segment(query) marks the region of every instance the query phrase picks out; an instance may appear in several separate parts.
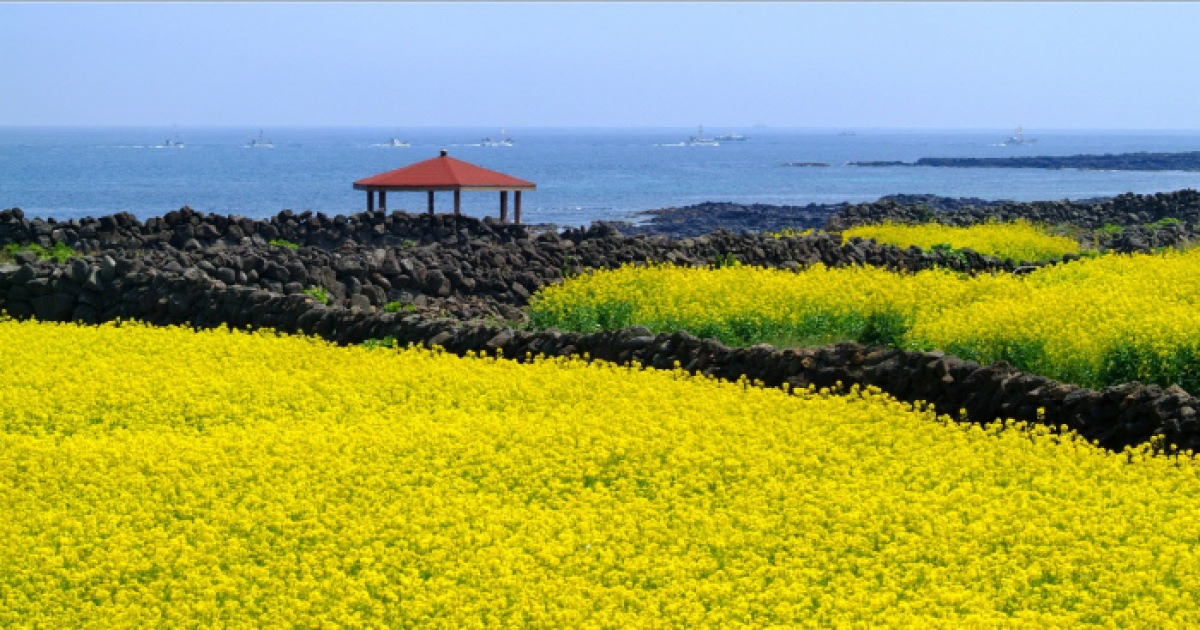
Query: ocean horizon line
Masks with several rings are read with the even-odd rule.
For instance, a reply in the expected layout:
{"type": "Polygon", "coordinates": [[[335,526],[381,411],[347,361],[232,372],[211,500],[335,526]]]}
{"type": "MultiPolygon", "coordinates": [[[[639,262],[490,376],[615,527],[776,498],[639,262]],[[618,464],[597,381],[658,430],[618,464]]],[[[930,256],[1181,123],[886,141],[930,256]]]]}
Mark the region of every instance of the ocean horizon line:
{"type": "MultiPolygon", "coordinates": [[[[267,129],[280,130],[418,130],[425,131],[448,130],[478,130],[501,129],[527,131],[662,131],[675,131],[695,129],[697,125],[540,125],[473,124],[451,125],[341,124],[283,124],[261,123],[230,124],[120,123],[35,123],[31,124],[0,124],[0,130],[55,129],[166,129],[223,130],[267,129]]],[[[730,125],[702,123],[711,130],[735,129],[741,131],[786,132],[839,132],[852,131],[856,133],[991,133],[1013,129],[1013,125],[984,127],[911,127],[847,125],[827,126],[730,125]]],[[[1132,127],[1113,128],[1047,127],[1021,125],[1025,130],[1041,133],[1190,134],[1200,134],[1200,128],[1132,127]]]]}

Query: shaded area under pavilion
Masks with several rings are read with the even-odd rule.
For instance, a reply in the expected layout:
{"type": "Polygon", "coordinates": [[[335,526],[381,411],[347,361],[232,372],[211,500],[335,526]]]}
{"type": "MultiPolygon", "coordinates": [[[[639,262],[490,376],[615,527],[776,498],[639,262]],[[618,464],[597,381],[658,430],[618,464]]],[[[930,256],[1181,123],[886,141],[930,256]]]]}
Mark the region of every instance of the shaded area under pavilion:
{"type": "Polygon", "coordinates": [[[448,156],[447,151],[442,150],[440,156],[397,169],[355,181],[353,187],[367,192],[367,211],[375,210],[375,194],[378,193],[379,209],[386,211],[386,193],[390,191],[426,191],[428,195],[428,214],[434,214],[434,192],[439,191],[454,191],[454,215],[461,215],[461,191],[500,192],[500,222],[508,221],[508,191],[514,192],[514,223],[521,223],[521,196],[523,191],[532,191],[537,188],[534,183],[491,170],[448,156]]]}

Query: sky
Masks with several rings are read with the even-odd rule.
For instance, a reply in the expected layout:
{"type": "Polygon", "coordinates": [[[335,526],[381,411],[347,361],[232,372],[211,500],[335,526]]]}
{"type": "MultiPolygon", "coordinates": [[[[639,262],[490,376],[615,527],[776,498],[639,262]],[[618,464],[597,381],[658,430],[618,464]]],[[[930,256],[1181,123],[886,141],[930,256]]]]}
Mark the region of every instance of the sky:
{"type": "Polygon", "coordinates": [[[0,125],[291,126],[415,127],[436,126],[575,127],[710,127],[891,128],[1173,129],[1200,129],[1200,48],[1195,35],[1200,3],[674,3],[242,3],[0,4],[0,125]]]}

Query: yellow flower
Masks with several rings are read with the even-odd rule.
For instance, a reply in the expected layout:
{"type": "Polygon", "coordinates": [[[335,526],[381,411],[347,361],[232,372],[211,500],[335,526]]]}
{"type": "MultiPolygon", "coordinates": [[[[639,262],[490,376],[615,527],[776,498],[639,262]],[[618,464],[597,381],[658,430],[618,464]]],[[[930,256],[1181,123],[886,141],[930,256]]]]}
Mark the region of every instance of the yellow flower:
{"type": "Polygon", "coordinates": [[[819,264],[799,272],[742,266],[707,269],[663,265],[631,266],[587,274],[539,291],[529,311],[534,324],[586,331],[640,323],[657,332],[685,329],[701,337],[715,337],[732,344],[812,345],[850,339],[874,344],[891,343],[914,349],[940,349],[961,357],[986,362],[1005,360],[1022,369],[1091,387],[1138,380],[1166,385],[1177,383],[1196,393],[1200,388],[1200,250],[1172,251],[1151,255],[1111,255],[1045,267],[1023,276],[1002,273],[967,276],[942,269],[899,274],[872,267],[827,268],[819,264]]]}
{"type": "Polygon", "coordinates": [[[795,395],[685,374],[548,358],[528,364],[420,350],[371,350],[261,332],[156,328],[134,323],[93,327],[0,320],[0,428],[0,625],[5,627],[368,626],[478,627],[1067,626],[1098,624],[1182,627],[1200,624],[1200,466],[1189,458],[1109,453],[1042,427],[961,425],[863,388],[844,395],[802,389],[795,395]]]}
{"type": "Polygon", "coordinates": [[[942,244],[955,249],[971,249],[982,254],[1022,261],[1037,261],[1055,258],[1080,252],[1077,241],[1067,237],[1049,234],[1045,229],[1022,219],[1008,223],[991,222],[962,227],[930,223],[912,225],[890,223],[859,226],[842,231],[843,243],[854,237],[867,238],[901,247],[916,246],[926,250],[942,244]]]}

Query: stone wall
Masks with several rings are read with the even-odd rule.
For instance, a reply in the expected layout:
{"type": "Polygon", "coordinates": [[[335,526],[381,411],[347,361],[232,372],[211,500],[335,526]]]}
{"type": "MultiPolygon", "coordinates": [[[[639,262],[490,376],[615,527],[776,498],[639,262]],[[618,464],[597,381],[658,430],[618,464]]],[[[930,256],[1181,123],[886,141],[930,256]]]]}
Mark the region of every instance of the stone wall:
{"type": "Polygon", "coordinates": [[[971,225],[991,220],[1008,221],[1020,219],[1049,224],[1068,224],[1088,229],[1097,229],[1110,225],[1132,228],[1154,223],[1162,219],[1173,218],[1189,225],[1200,223],[1200,191],[1188,190],[1148,195],[1124,194],[1110,199],[1094,201],[1065,201],[1011,202],[992,203],[985,206],[968,205],[955,208],[937,208],[905,200],[888,200],[847,206],[830,217],[826,229],[838,231],[854,226],[889,221],[903,223],[921,223],[936,218],[939,222],[950,225],[971,225]]]}
{"type": "MultiPolygon", "coordinates": [[[[97,257],[128,261],[127,265],[176,273],[199,273],[229,286],[247,286],[291,296],[318,287],[329,295],[332,305],[371,312],[396,301],[408,309],[463,318],[486,317],[518,320],[531,295],[544,285],[560,282],[566,274],[649,262],[706,266],[731,255],[744,264],[796,269],[817,263],[833,266],[868,264],[912,272],[938,266],[969,272],[1014,270],[1017,264],[966,251],[965,255],[890,246],[859,239],[843,244],[838,236],[825,233],[781,240],[760,234],[733,234],[723,231],[695,238],[625,236],[605,225],[554,232],[443,215],[360,213],[349,217],[283,213],[267,222],[195,213],[185,209],[142,223],[128,215],[58,222],[26,219],[19,210],[0,211],[0,243],[37,244],[48,248],[60,242],[97,257]],[[268,244],[277,238],[301,245],[296,249],[268,244]]],[[[33,263],[37,257],[30,253],[18,255],[18,263],[33,263]]]]}
{"type": "Polygon", "coordinates": [[[41,320],[95,322],[116,319],[137,319],[160,325],[189,323],[196,326],[268,327],[284,332],[302,332],[345,344],[392,336],[401,344],[439,345],[454,353],[502,351],[505,356],[522,359],[529,355],[567,356],[588,353],[593,358],[619,362],[637,361],[651,367],[670,368],[677,364],[690,371],[732,380],[745,376],[769,386],[816,387],[857,384],[875,386],[904,401],[927,401],[965,421],[988,422],[998,417],[1038,422],[1043,417],[1056,426],[1063,424],[1115,451],[1161,436],[1170,444],[1193,449],[1200,447],[1199,401],[1182,390],[1131,383],[1095,391],[1020,372],[1004,364],[985,366],[932,352],[918,352],[844,344],[819,348],[779,350],[766,345],[738,349],[682,332],[655,335],[640,327],[590,334],[522,330],[490,324],[433,318],[420,314],[373,313],[362,309],[330,308],[303,294],[287,295],[250,286],[229,285],[194,266],[181,270],[153,268],[141,261],[102,255],[61,264],[33,263],[0,265],[0,307],[16,318],[34,316],[41,320]]]}

